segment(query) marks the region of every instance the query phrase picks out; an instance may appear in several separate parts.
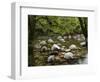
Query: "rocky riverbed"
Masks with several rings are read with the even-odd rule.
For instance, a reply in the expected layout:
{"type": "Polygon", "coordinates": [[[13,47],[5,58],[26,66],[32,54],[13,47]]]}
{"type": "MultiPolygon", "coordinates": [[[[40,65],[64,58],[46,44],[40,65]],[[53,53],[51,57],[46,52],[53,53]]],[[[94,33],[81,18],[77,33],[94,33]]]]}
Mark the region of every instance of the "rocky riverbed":
{"type": "Polygon", "coordinates": [[[34,43],[30,45],[33,47],[34,47],[33,50],[33,54],[28,56],[29,67],[30,66],[41,66],[56,65],[70,65],[83,64],[87,64],[88,62],[87,54],[88,52],[86,45],[85,39],[82,35],[79,35],[75,36],[65,36],[49,37],[40,37],[32,42],[34,43]]]}

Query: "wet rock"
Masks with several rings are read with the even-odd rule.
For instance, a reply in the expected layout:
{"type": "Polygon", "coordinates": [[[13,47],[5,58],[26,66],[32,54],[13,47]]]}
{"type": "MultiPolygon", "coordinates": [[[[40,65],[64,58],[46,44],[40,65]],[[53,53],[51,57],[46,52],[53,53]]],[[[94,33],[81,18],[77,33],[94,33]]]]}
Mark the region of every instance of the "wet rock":
{"type": "Polygon", "coordinates": [[[61,42],[65,42],[65,41],[62,36],[58,36],[57,39],[61,42]]]}
{"type": "Polygon", "coordinates": [[[67,37],[70,39],[73,37],[70,35],[67,37]]]}
{"type": "Polygon", "coordinates": [[[63,38],[61,37],[63,36],[58,36],[57,38],[58,40],[63,38]]]}
{"type": "Polygon", "coordinates": [[[73,50],[71,49],[77,49],[77,46],[74,44],[73,44],[69,46],[69,49],[73,50]]]}
{"type": "Polygon", "coordinates": [[[75,35],[74,34],[73,39],[77,40],[77,35],[75,35]]]}
{"type": "Polygon", "coordinates": [[[66,39],[69,37],[67,36],[62,37],[65,39],[66,39]]]}
{"type": "Polygon", "coordinates": [[[59,39],[59,41],[64,42],[66,41],[62,38],[63,39],[59,39]]]}
{"type": "Polygon", "coordinates": [[[85,37],[82,33],[81,35],[81,40],[84,41],[85,39],[85,37]]]}
{"type": "Polygon", "coordinates": [[[69,52],[65,53],[64,54],[64,58],[67,59],[73,59],[74,55],[73,53],[69,52]]]}
{"type": "Polygon", "coordinates": [[[49,63],[54,61],[55,60],[55,56],[54,55],[50,55],[48,58],[48,60],[47,60],[49,63]]]}
{"type": "Polygon", "coordinates": [[[45,46],[42,46],[41,51],[43,51],[43,52],[48,50],[49,49],[45,46]]]}
{"type": "Polygon", "coordinates": [[[80,44],[81,46],[85,46],[86,44],[86,42],[81,42],[80,44]]]}
{"type": "Polygon", "coordinates": [[[79,34],[78,36],[77,34],[77,40],[80,41],[84,41],[85,39],[84,35],[83,34],[79,34]]]}
{"type": "Polygon", "coordinates": [[[50,38],[49,40],[48,38],[48,43],[54,43],[54,41],[50,38]]]}
{"type": "Polygon", "coordinates": [[[72,50],[71,49],[67,49],[64,51],[68,52],[72,50]]]}
{"type": "Polygon", "coordinates": [[[47,44],[46,41],[42,41],[41,40],[40,45],[46,45],[47,44]]]}
{"type": "Polygon", "coordinates": [[[60,50],[61,49],[57,44],[53,44],[53,47],[52,45],[51,50],[54,50],[52,51],[56,50],[60,50]]]}
{"type": "Polygon", "coordinates": [[[65,51],[65,46],[62,46],[61,49],[63,51],[65,51]]]}

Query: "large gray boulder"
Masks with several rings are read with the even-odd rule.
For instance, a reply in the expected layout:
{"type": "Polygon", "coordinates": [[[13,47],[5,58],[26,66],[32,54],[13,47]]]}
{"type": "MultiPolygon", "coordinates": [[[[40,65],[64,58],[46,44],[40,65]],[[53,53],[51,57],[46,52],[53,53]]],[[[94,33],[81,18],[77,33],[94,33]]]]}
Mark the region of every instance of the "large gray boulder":
{"type": "Polygon", "coordinates": [[[66,52],[68,53],[64,53],[64,58],[67,59],[73,59],[74,55],[72,52],[66,52]]]}
{"type": "Polygon", "coordinates": [[[53,44],[53,47],[52,45],[51,50],[57,50],[61,49],[57,44],[53,44]]]}
{"type": "Polygon", "coordinates": [[[77,49],[77,46],[74,44],[73,44],[69,46],[69,49],[73,50],[71,49],[77,49]]]}
{"type": "Polygon", "coordinates": [[[54,41],[50,38],[49,40],[48,38],[48,43],[54,43],[54,41]]]}

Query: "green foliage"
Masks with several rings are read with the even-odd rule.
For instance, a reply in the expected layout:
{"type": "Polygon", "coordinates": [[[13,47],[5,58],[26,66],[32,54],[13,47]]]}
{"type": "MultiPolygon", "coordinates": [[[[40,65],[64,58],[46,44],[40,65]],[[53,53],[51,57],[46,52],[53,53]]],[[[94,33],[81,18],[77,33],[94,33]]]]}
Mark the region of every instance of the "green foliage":
{"type": "MultiPolygon", "coordinates": [[[[36,28],[36,31],[35,32],[37,36],[41,31],[41,34],[40,35],[44,34],[42,35],[46,34],[44,35],[58,34],[62,35],[67,34],[74,34],[78,32],[81,32],[80,28],[80,24],[78,18],[79,17],[71,17],[67,16],[69,17],[65,16],[36,16],[36,26],[33,28],[36,28]]],[[[33,16],[34,18],[34,15],[33,16]]]]}

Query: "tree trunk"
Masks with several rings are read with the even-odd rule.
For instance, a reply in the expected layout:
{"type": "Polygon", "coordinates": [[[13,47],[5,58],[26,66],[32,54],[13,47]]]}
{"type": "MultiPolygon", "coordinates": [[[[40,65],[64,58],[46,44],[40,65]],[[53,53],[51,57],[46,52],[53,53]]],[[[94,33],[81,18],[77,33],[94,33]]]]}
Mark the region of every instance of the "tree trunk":
{"type": "Polygon", "coordinates": [[[29,66],[33,66],[34,64],[34,58],[33,45],[34,36],[36,23],[36,16],[29,15],[28,18],[28,57],[29,55],[28,62],[29,60],[28,64],[29,66]]]}
{"type": "Polygon", "coordinates": [[[87,30],[87,25],[88,21],[87,23],[87,18],[84,18],[78,17],[82,31],[83,35],[84,34],[86,42],[86,48],[88,45],[88,40],[87,42],[88,37],[87,33],[88,35],[87,30]]]}

